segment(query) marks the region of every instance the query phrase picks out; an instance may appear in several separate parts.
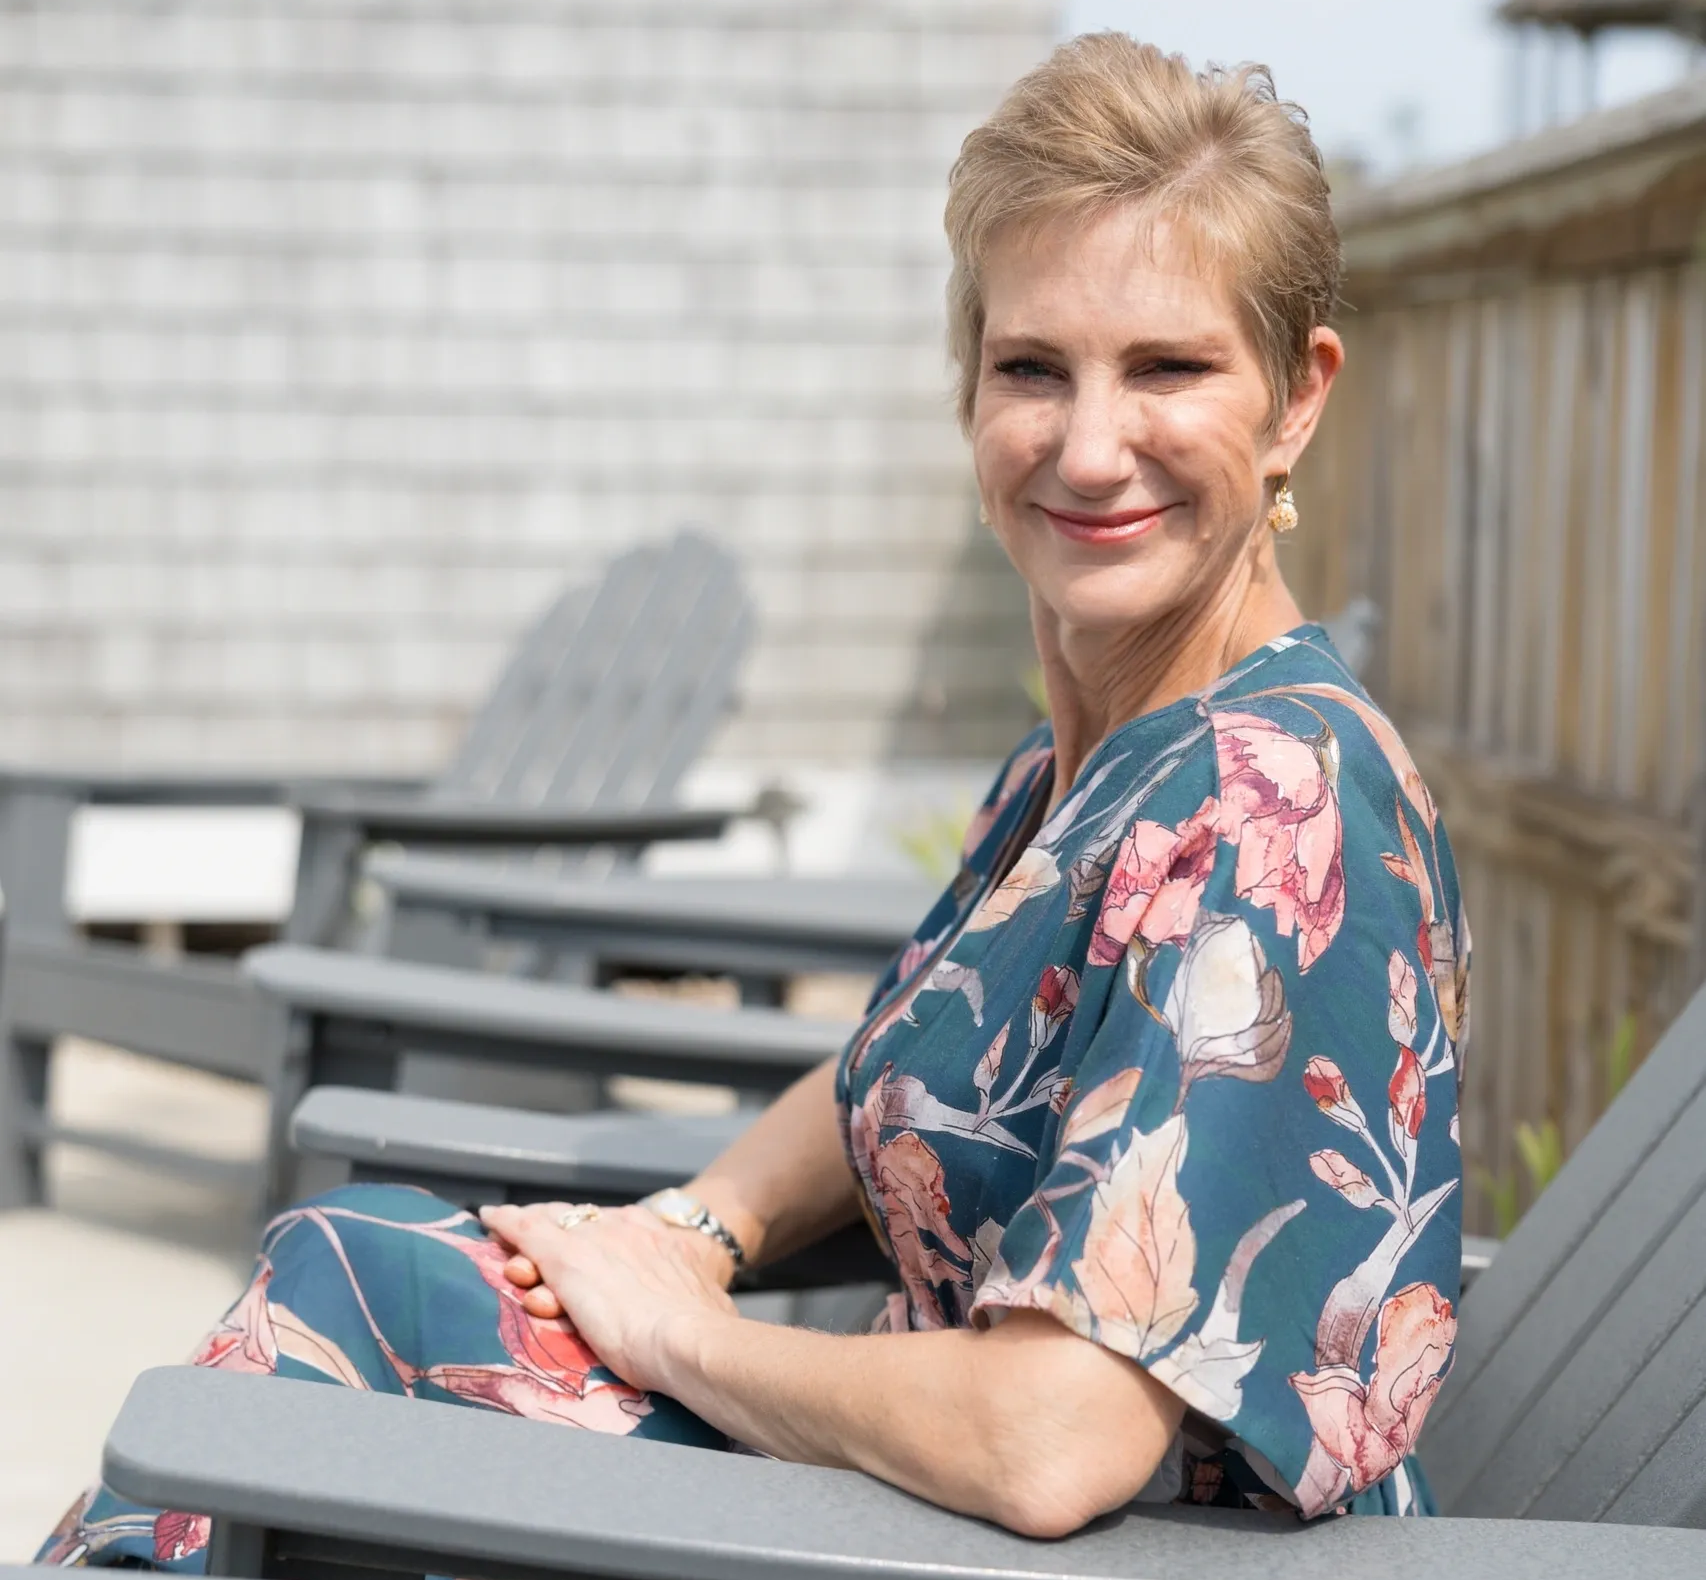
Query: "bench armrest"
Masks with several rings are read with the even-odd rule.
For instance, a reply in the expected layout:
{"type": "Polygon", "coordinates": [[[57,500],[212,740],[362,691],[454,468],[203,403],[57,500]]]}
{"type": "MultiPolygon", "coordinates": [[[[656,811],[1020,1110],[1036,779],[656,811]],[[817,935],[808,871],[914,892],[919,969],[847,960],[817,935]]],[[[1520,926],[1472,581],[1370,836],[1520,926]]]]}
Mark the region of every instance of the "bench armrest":
{"type": "MultiPolygon", "coordinates": [[[[469,1208],[492,1201],[583,1200],[621,1204],[691,1180],[727,1148],[757,1117],[751,1108],[713,1117],[611,1112],[558,1115],[350,1087],[325,1086],[310,1090],[290,1118],[289,1143],[296,1153],[341,1159],[351,1165],[354,1178],[415,1184],[469,1208]]],[[[741,1275],[740,1288],[815,1289],[893,1280],[894,1271],[861,1221],[810,1247],[741,1275]]]]}
{"type": "Polygon", "coordinates": [[[271,945],[248,952],[241,967],[250,981],[290,1010],[352,1027],[408,1048],[470,1056],[541,1058],[569,1067],[775,1089],[840,1053],[853,1029],[849,1025],[764,1009],[714,1010],[679,1002],[624,997],[613,993],[289,945],[271,945]]]}
{"type": "Polygon", "coordinates": [[[862,952],[885,961],[905,945],[938,896],[928,886],[908,881],[783,878],[659,878],[621,874],[593,879],[514,871],[469,861],[382,851],[367,858],[362,871],[402,904],[434,908],[481,919],[511,919],[643,936],[664,932],[765,942],[783,940],[862,952]]]}
{"type": "Polygon", "coordinates": [[[307,1093],[290,1120],[290,1145],[298,1153],[343,1159],[363,1172],[490,1181],[537,1189],[542,1197],[626,1201],[692,1178],[726,1149],[751,1123],[757,1111],[743,1108],[725,1115],[693,1116],[607,1112],[560,1115],[359,1088],[322,1086],[307,1093]]]}
{"type": "Polygon", "coordinates": [[[187,772],[102,770],[87,771],[0,765],[0,797],[19,792],[60,796],[82,804],[157,806],[275,805],[299,798],[342,794],[403,796],[424,789],[426,782],[418,777],[286,775],[232,771],[187,772]]]}
{"type": "Polygon", "coordinates": [[[304,819],[356,828],[366,840],[459,846],[608,845],[641,845],[658,841],[718,838],[732,821],[746,814],[741,809],[680,807],[585,809],[514,806],[434,797],[410,798],[354,793],[308,794],[292,799],[304,819]]]}
{"type": "Polygon", "coordinates": [[[1131,1505],[1062,1542],[1035,1542],[939,1509],[859,1474],[575,1430],[490,1412],[270,1377],[175,1367],[141,1375],[107,1438],[102,1474],[118,1494],[145,1504],[205,1513],[236,1528],[272,1531],[275,1556],[334,1559],[342,1549],[388,1567],[467,1576],[573,1573],[652,1580],[916,1580],[1093,1576],[1151,1580],[1307,1580],[1380,1574],[1448,1574],[1470,1580],[1546,1575],[1551,1580],[1636,1572],[1646,1580],[1695,1580],[1706,1568],[1706,1532],[1515,1521],[1345,1519],[1304,1526],[1284,1514],[1131,1505]]]}
{"type": "Polygon", "coordinates": [[[1491,1266],[1502,1245],[1502,1241],[1489,1237],[1465,1235],[1462,1239],[1461,1256],[1461,1287],[1464,1292],[1491,1266]]]}

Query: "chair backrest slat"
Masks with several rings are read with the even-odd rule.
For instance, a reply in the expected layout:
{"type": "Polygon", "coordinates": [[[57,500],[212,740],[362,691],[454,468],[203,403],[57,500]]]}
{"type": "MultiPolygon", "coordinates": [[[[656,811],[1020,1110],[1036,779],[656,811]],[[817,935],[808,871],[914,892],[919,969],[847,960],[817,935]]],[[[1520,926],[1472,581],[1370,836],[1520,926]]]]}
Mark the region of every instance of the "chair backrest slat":
{"type": "MultiPolygon", "coordinates": [[[[1696,1296],[1682,1317],[1646,1357],[1619,1357],[1614,1333],[1595,1349],[1623,1378],[1622,1387],[1613,1391],[1587,1437],[1530,1500],[1521,1512],[1537,1519],[1603,1519],[1619,1499],[1634,1489],[1658,1451],[1698,1406],[1706,1387],[1706,1305],[1696,1296]]],[[[1669,1282],[1694,1281],[1697,1290],[1703,1265],[1695,1244],[1696,1259],[1688,1269],[1675,1269],[1669,1282]]],[[[1696,1490],[1706,1487],[1705,1461],[1694,1468],[1696,1490]]],[[[1629,1336],[1630,1322],[1617,1325],[1629,1336]]]]}
{"type": "MultiPolygon", "coordinates": [[[[601,756],[620,715],[612,699],[627,696],[637,662],[643,673],[651,659],[645,647],[630,643],[629,636],[655,594],[660,571],[667,563],[658,545],[649,545],[613,561],[583,621],[575,646],[554,677],[526,752],[513,760],[499,788],[501,798],[531,805],[558,801],[551,791],[563,757],[581,749],[601,756]]],[[[566,799],[558,804],[589,804],[566,799]]]]}
{"type": "Polygon", "coordinates": [[[669,583],[662,583],[632,634],[638,650],[628,671],[632,682],[628,696],[617,698],[614,686],[607,701],[622,705],[605,751],[576,750],[565,756],[553,785],[553,795],[589,796],[597,804],[641,805],[668,798],[721,721],[737,668],[753,632],[752,614],[734,565],[704,542],[689,546],[669,583]]]}
{"type": "Polygon", "coordinates": [[[1610,1523],[1706,1528],[1706,1487],[1702,1486],[1700,1467],[1706,1460],[1706,1403],[1696,1402],[1631,1482],[1605,1512],[1603,1518],[1610,1523]]]}
{"type": "Polygon", "coordinates": [[[596,591],[595,585],[573,585],[560,594],[525,633],[490,692],[473,717],[457,754],[433,787],[441,793],[480,799],[491,796],[516,754],[524,749],[544,698],[566,655],[573,651],[576,634],[583,623],[596,591]]]}
{"type": "Polygon", "coordinates": [[[668,799],[729,707],[736,673],[752,636],[752,613],[734,560],[706,534],[686,529],[667,541],[642,546],[612,561],[599,585],[566,594],[535,624],[479,715],[439,792],[523,805],[637,806],[668,799]]]}
{"type": "MultiPolygon", "coordinates": [[[[1593,1519],[1640,1499],[1639,1482],[1706,1389],[1706,998],[1697,996],[1532,1209],[1462,1304],[1458,1362],[1423,1435],[1422,1455],[1442,1508],[1449,1514],[1593,1519]]],[[[1706,1493],[1706,1460],[1695,1467],[1696,1495],[1706,1493]]]]}

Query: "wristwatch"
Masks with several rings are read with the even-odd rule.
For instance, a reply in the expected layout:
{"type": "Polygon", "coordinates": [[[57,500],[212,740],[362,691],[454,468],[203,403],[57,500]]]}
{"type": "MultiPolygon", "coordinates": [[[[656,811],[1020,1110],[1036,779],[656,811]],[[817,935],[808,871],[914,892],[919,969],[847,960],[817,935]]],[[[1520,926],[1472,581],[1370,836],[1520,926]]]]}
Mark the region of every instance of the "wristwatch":
{"type": "Polygon", "coordinates": [[[676,1188],[667,1188],[647,1196],[639,1204],[670,1225],[699,1232],[714,1240],[730,1254],[737,1271],[744,1265],[746,1258],[744,1250],[737,1238],[709,1208],[695,1196],[676,1188]]]}

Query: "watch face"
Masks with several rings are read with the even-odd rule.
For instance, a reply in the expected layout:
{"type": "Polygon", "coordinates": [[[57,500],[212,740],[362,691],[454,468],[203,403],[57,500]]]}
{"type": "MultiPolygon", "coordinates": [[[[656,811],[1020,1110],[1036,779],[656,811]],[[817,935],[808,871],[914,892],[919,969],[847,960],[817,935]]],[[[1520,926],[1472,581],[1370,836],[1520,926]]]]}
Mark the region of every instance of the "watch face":
{"type": "Polygon", "coordinates": [[[687,1193],[673,1189],[667,1189],[656,1193],[647,1199],[646,1205],[652,1212],[665,1221],[674,1225],[687,1228],[695,1227],[700,1205],[687,1193]]]}

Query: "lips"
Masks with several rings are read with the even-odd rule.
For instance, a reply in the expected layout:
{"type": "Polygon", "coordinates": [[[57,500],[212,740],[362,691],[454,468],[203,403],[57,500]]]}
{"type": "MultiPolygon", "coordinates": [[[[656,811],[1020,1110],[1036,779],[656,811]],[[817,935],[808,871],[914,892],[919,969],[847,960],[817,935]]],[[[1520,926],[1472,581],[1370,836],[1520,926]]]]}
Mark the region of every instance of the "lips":
{"type": "Polygon", "coordinates": [[[1081,543],[1115,544],[1128,542],[1140,536],[1171,507],[1164,505],[1099,515],[1039,507],[1054,528],[1064,536],[1081,543]]]}

